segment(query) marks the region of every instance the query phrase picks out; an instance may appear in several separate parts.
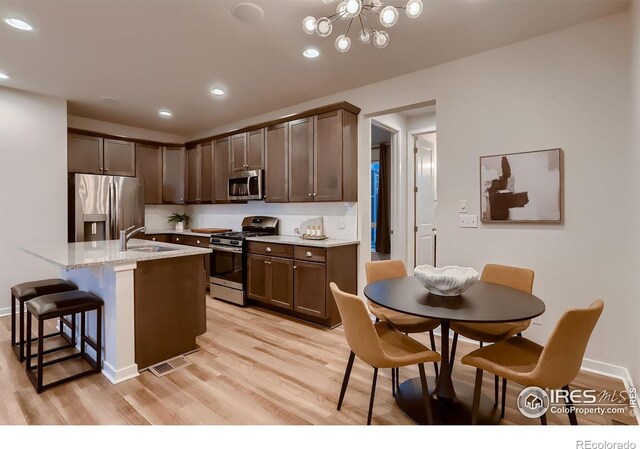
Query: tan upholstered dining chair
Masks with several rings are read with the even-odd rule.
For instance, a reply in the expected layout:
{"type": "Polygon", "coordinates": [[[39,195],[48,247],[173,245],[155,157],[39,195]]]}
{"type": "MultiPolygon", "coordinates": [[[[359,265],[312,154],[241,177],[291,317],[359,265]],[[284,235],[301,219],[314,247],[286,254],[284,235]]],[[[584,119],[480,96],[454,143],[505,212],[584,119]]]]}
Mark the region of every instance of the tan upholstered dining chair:
{"type": "MultiPolygon", "coordinates": [[[[569,393],[569,385],[576,377],[580,369],[585,351],[592,332],[604,308],[603,300],[596,300],[588,308],[569,310],[561,316],[545,347],[522,337],[516,336],[474,351],[462,358],[461,362],[466,365],[476,367],[476,377],[473,408],[472,423],[476,424],[481,392],[483,370],[527,387],[534,386],[545,389],[563,389],[569,393]]],[[[577,418],[571,408],[570,396],[566,395],[569,408],[569,418],[572,425],[577,425],[577,418]]],[[[546,414],[540,417],[542,424],[546,424],[546,414]]]]}
{"type": "MultiPolygon", "coordinates": [[[[495,343],[515,335],[519,335],[530,326],[530,320],[516,322],[500,323],[474,323],[452,322],[450,328],[454,333],[450,358],[450,365],[453,370],[458,339],[458,335],[480,342],[481,347],[486,343],[495,343]]],[[[534,277],[534,272],[528,269],[492,264],[488,264],[484,267],[481,277],[482,281],[514,288],[528,293],[532,293],[534,277]]],[[[503,378],[502,390],[501,418],[504,418],[505,399],[507,382],[503,378]]],[[[499,388],[499,376],[495,375],[494,384],[494,400],[496,405],[498,404],[499,388]]]]}
{"type": "MultiPolygon", "coordinates": [[[[368,306],[372,314],[379,320],[384,316],[399,331],[408,334],[429,332],[431,347],[432,351],[436,351],[435,339],[433,331],[441,324],[438,320],[413,316],[399,312],[394,311],[369,301],[368,306]]],[[[400,260],[390,260],[384,261],[366,262],[365,267],[366,275],[368,284],[381,280],[407,277],[407,272],[404,263],[400,260]]],[[[399,370],[395,368],[392,372],[392,380],[394,387],[394,395],[396,387],[399,383],[399,370]]],[[[434,361],[434,367],[436,378],[438,378],[438,364],[434,361]]]]}
{"type": "Polygon", "coordinates": [[[357,296],[341,291],[333,281],[330,286],[342,319],[346,340],[351,350],[344,376],[337,407],[340,411],[346,391],[355,356],[374,368],[367,421],[367,426],[371,423],[378,369],[383,368],[394,368],[418,364],[427,418],[428,423],[433,423],[433,418],[424,363],[440,361],[440,355],[399,331],[382,315],[382,320],[374,324],[371,319],[365,302],[357,296]]]}

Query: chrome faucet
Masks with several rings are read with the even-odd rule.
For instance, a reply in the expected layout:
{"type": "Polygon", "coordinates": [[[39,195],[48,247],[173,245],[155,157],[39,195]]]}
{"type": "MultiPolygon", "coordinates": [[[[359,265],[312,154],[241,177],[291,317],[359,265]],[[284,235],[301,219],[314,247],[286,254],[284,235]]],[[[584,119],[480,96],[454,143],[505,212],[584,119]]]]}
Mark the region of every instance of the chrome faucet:
{"type": "Polygon", "coordinates": [[[124,230],[120,230],[119,236],[119,251],[127,251],[128,241],[137,233],[146,231],[146,227],[142,226],[134,230],[135,226],[132,226],[124,230]],[[130,232],[127,234],[128,231],[132,231],[130,232]]]}

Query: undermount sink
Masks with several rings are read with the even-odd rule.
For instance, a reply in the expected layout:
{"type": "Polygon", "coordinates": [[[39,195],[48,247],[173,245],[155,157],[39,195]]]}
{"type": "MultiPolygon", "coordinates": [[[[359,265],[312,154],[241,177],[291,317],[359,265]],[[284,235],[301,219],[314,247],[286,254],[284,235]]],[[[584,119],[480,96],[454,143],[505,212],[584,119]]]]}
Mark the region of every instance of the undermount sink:
{"type": "Polygon", "coordinates": [[[130,246],[129,251],[142,252],[154,253],[159,252],[163,252],[176,251],[179,249],[174,248],[159,246],[144,246],[142,247],[131,247],[130,246]]]}

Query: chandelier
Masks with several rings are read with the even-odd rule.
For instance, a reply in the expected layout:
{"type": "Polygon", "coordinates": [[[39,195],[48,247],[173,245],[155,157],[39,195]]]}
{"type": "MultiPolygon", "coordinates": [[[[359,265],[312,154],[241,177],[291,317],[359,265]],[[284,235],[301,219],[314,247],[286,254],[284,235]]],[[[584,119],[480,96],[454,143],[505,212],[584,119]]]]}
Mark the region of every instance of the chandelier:
{"type": "MultiPolygon", "coordinates": [[[[388,33],[382,29],[378,29],[372,24],[377,14],[379,23],[386,29],[395,25],[399,17],[399,9],[403,9],[409,18],[417,18],[422,13],[423,5],[422,0],[408,0],[405,6],[396,6],[388,5],[382,0],[343,0],[338,3],[335,14],[318,18],[310,16],[303,19],[303,30],[308,34],[316,33],[323,38],[331,34],[334,22],[339,19],[349,21],[345,33],[338,36],[335,41],[335,46],[338,51],[343,53],[348,51],[351,46],[350,31],[354,22],[361,28],[357,39],[364,44],[368,44],[372,42],[375,47],[381,49],[387,46],[390,38],[388,33]]],[[[335,0],[321,0],[328,5],[335,0]]]]}

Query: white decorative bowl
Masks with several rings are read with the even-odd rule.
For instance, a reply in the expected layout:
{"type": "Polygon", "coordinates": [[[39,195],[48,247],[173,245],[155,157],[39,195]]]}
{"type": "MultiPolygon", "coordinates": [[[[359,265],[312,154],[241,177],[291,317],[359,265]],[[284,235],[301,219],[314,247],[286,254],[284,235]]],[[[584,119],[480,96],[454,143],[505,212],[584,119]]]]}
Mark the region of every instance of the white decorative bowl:
{"type": "Polygon", "coordinates": [[[427,265],[422,265],[415,268],[414,274],[427,290],[433,294],[443,296],[459,296],[479,279],[479,273],[472,268],[467,267],[449,266],[438,268],[427,265]]]}

